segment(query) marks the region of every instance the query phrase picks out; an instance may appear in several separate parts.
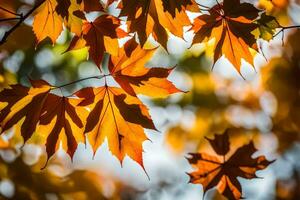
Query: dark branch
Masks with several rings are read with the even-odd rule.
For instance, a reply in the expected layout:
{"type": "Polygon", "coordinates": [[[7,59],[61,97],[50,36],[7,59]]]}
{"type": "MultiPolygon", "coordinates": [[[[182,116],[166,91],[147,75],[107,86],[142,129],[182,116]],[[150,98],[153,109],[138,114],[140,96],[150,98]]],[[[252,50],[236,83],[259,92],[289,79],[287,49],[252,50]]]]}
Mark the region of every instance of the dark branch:
{"type": "Polygon", "coordinates": [[[299,29],[300,29],[300,25],[295,25],[291,26],[280,26],[280,30],[275,34],[273,35],[273,39],[274,38],[280,34],[281,32],[282,34],[282,38],[281,41],[282,39],[282,44],[284,44],[284,34],[285,32],[284,31],[288,29],[296,29],[294,28],[299,29]]]}
{"type": "Polygon", "coordinates": [[[282,32],[283,32],[288,29],[292,29],[296,28],[299,29],[300,27],[300,25],[296,25],[292,26],[281,26],[279,31],[273,36],[273,38],[280,34],[282,32]]]}
{"type": "MultiPolygon", "coordinates": [[[[15,15],[20,16],[19,21],[7,31],[5,32],[3,37],[2,38],[0,42],[0,45],[3,45],[7,40],[7,39],[10,35],[11,34],[28,18],[33,12],[45,2],[45,0],[39,0],[37,4],[24,15],[22,14],[17,14],[15,15]]],[[[3,9],[2,6],[1,8],[3,9]]],[[[7,11],[6,8],[5,10],[7,11]]]]}
{"type": "Polygon", "coordinates": [[[0,19],[0,22],[4,22],[9,21],[18,20],[22,19],[19,17],[14,17],[12,18],[8,18],[0,19]]]}
{"type": "Polygon", "coordinates": [[[16,13],[15,13],[7,9],[2,7],[3,6],[0,6],[0,10],[2,10],[6,12],[16,16],[20,16],[20,17],[23,15],[16,13]]]}
{"type": "Polygon", "coordinates": [[[108,75],[101,75],[88,77],[74,81],[73,81],[69,83],[58,86],[54,86],[52,89],[52,90],[57,89],[58,89],[71,85],[87,80],[92,79],[101,79],[107,76],[110,76],[110,74],[106,74],[108,75]]]}

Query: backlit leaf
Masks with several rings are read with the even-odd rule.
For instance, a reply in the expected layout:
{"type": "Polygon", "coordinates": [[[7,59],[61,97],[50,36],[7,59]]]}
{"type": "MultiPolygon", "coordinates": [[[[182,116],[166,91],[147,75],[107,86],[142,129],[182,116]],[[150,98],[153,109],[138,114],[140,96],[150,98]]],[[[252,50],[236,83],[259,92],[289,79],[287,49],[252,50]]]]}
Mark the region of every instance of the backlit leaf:
{"type": "Polygon", "coordinates": [[[71,98],[61,97],[50,93],[50,91],[53,87],[46,82],[41,80],[39,81],[31,81],[33,87],[29,88],[21,85],[12,85],[11,87],[0,92],[0,117],[1,133],[2,133],[11,128],[17,124],[21,126],[20,131],[25,143],[35,132],[46,137],[46,150],[48,155],[48,159],[53,155],[62,143],[62,146],[72,158],[79,142],[84,142],[83,129],[84,123],[81,121],[85,119],[87,111],[81,107],[75,107],[79,102],[78,98],[71,98]]]}
{"type": "Polygon", "coordinates": [[[264,169],[274,161],[269,161],[263,156],[259,156],[255,158],[252,158],[252,155],[257,151],[252,140],[250,143],[239,148],[230,156],[226,156],[229,149],[227,147],[229,144],[229,139],[227,134],[223,135],[225,136],[216,135],[215,139],[209,140],[211,145],[218,155],[223,155],[221,156],[216,156],[210,155],[206,153],[191,153],[188,159],[189,163],[197,169],[197,170],[189,174],[190,178],[190,182],[194,184],[201,184],[205,193],[209,190],[217,186],[218,191],[222,194],[229,199],[242,199],[242,187],[240,183],[237,178],[239,177],[249,179],[257,178],[256,171],[264,169]],[[227,145],[219,145],[223,143],[227,145]],[[221,140],[225,140],[222,143],[221,140]]]}
{"type": "Polygon", "coordinates": [[[114,78],[127,93],[131,95],[136,96],[136,94],[142,94],[153,97],[165,97],[171,94],[175,93],[180,92],[167,78],[173,69],[161,68],[148,68],[145,66],[152,57],[156,49],[145,50],[140,47],[133,38],[126,43],[123,48],[119,49],[118,56],[111,56],[109,64],[109,68],[110,72],[114,78]]]}
{"type": "Polygon", "coordinates": [[[94,61],[96,65],[100,68],[100,66],[103,56],[104,52],[107,52],[113,55],[118,55],[118,38],[125,37],[127,34],[123,30],[119,28],[120,24],[120,20],[118,18],[108,15],[102,15],[96,19],[92,22],[85,21],[82,28],[82,32],[80,36],[75,36],[72,40],[68,50],[73,50],[80,49],[86,47],[89,49],[89,55],[90,59],[94,61]]]}
{"type": "Polygon", "coordinates": [[[257,24],[253,22],[258,16],[259,10],[249,3],[240,3],[240,0],[223,0],[225,1],[221,4],[216,5],[209,10],[209,14],[205,14],[201,15],[195,19],[192,29],[195,31],[195,36],[192,43],[199,43],[213,39],[215,39],[214,44],[214,65],[218,59],[224,55],[234,66],[240,74],[241,62],[243,58],[247,62],[253,65],[253,56],[250,51],[250,48],[257,51],[256,38],[251,32],[257,28],[257,24]]]}
{"type": "Polygon", "coordinates": [[[107,139],[109,148],[110,151],[122,162],[126,155],[137,162],[143,167],[143,159],[142,155],[143,151],[142,144],[147,138],[144,132],[144,128],[151,129],[156,129],[153,123],[146,107],[138,98],[128,95],[120,88],[110,87],[104,86],[106,87],[92,88],[85,88],[76,93],[76,95],[84,100],[78,105],[82,106],[86,106],[91,110],[86,123],[85,132],[87,135],[95,153],[99,146],[107,139]]]}
{"type": "MultiPolygon", "coordinates": [[[[119,7],[121,10],[120,16],[126,16],[129,32],[137,32],[138,37],[141,44],[143,47],[151,33],[157,42],[161,44],[167,50],[168,31],[178,37],[183,37],[183,27],[191,24],[189,19],[185,11],[187,8],[185,7],[186,3],[182,4],[177,1],[175,7],[168,7],[169,1],[168,3],[161,0],[144,0],[136,1],[126,0],[122,0],[119,5],[119,7]],[[172,11],[168,12],[170,8],[172,11]]],[[[189,1],[192,5],[189,7],[197,8],[196,4],[193,0],[189,1]]],[[[174,5],[173,3],[170,4],[174,5]]]]}

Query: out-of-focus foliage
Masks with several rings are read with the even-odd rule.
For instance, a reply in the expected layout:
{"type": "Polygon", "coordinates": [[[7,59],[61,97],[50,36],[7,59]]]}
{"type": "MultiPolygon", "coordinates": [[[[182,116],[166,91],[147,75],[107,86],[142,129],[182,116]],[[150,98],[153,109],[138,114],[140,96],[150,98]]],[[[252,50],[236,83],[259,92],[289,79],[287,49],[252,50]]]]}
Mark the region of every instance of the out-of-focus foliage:
{"type": "Polygon", "coordinates": [[[266,10],[267,14],[274,16],[275,16],[282,25],[287,25],[290,21],[290,19],[288,13],[288,9],[290,5],[291,2],[295,2],[291,0],[259,0],[259,2],[258,6],[261,8],[266,10]]]}
{"type": "MultiPolygon", "coordinates": [[[[0,162],[0,182],[8,184],[4,188],[0,190],[0,199],[44,200],[53,198],[61,200],[75,199],[84,200],[119,200],[127,197],[130,190],[134,191],[132,187],[127,186],[104,173],[98,172],[97,173],[90,171],[77,169],[67,170],[60,161],[59,159],[53,160],[48,168],[44,170],[41,170],[44,164],[46,158],[43,154],[34,159],[30,152],[18,151],[7,141],[1,139],[0,145],[2,156],[5,154],[10,156],[1,157],[0,162]]],[[[31,151],[37,151],[41,148],[33,145],[31,151]]]]}
{"type": "Polygon", "coordinates": [[[272,131],[275,133],[278,138],[279,144],[279,150],[284,151],[296,142],[300,142],[300,94],[299,96],[300,88],[300,69],[299,65],[300,59],[300,50],[299,46],[300,38],[300,33],[298,30],[296,33],[289,37],[288,44],[284,51],[284,55],[279,58],[274,58],[263,68],[262,73],[262,87],[266,90],[272,92],[276,98],[278,103],[277,106],[277,110],[275,114],[272,118],[273,123],[273,127],[272,131]]]}

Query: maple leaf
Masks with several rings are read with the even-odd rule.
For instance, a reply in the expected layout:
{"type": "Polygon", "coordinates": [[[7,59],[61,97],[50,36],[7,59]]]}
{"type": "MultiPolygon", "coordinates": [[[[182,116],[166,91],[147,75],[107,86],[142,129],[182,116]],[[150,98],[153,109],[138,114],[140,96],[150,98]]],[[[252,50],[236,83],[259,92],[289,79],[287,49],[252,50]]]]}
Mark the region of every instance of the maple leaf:
{"type": "Polygon", "coordinates": [[[21,124],[21,134],[25,142],[31,137],[35,130],[40,116],[44,101],[45,101],[50,91],[51,87],[50,85],[43,81],[32,81],[33,87],[29,88],[18,84],[5,89],[0,92],[0,121],[1,133],[2,133],[11,128],[16,124],[20,122],[21,124]],[[23,117],[26,120],[22,121],[23,117]]]}
{"type": "Polygon", "coordinates": [[[80,49],[88,46],[90,59],[92,59],[99,68],[103,57],[104,52],[108,52],[112,55],[117,55],[118,51],[118,47],[119,47],[117,39],[123,37],[127,36],[126,32],[119,28],[120,24],[120,20],[118,18],[108,15],[102,15],[97,18],[93,22],[89,22],[85,21],[83,25],[81,35],[79,36],[75,36],[72,40],[70,45],[67,51],[80,49]]]}
{"type": "Polygon", "coordinates": [[[49,159],[56,151],[60,147],[60,143],[62,143],[62,147],[70,156],[72,159],[77,147],[79,142],[84,142],[83,129],[84,125],[82,121],[85,117],[87,112],[86,110],[80,107],[75,107],[79,103],[79,99],[74,99],[63,97],[57,96],[53,94],[49,94],[44,104],[42,111],[42,115],[40,116],[39,127],[37,131],[47,137],[46,144],[46,151],[49,159]]]}
{"type": "Polygon", "coordinates": [[[55,10],[58,4],[56,0],[46,0],[37,10],[37,14],[34,16],[33,29],[37,39],[37,43],[41,42],[43,40],[48,37],[50,38],[53,44],[55,43],[58,37],[61,33],[63,29],[63,19],[55,10]]]}
{"type": "Polygon", "coordinates": [[[33,30],[37,38],[37,44],[43,40],[48,37],[50,38],[53,44],[54,44],[61,33],[63,29],[63,25],[70,29],[70,31],[78,35],[80,35],[82,27],[82,22],[85,18],[81,5],[77,3],[77,0],[66,0],[62,1],[58,0],[45,0],[45,2],[37,9],[37,13],[34,18],[33,26],[33,30]]]}
{"type": "Polygon", "coordinates": [[[156,49],[152,49],[146,50],[141,48],[136,42],[134,37],[125,43],[124,47],[119,49],[118,56],[111,56],[109,63],[109,70],[111,74],[114,78],[125,91],[132,96],[136,96],[136,94],[142,94],[153,97],[165,97],[171,94],[176,93],[181,91],[174,86],[167,78],[173,69],[159,68],[146,68],[145,66],[147,62],[151,59],[156,49]]]}
{"type": "Polygon", "coordinates": [[[36,81],[31,81],[32,87],[30,88],[20,85],[13,85],[6,89],[0,92],[0,118],[1,134],[15,125],[20,125],[21,129],[20,131],[25,143],[33,134],[35,131],[46,138],[46,148],[48,159],[52,156],[62,143],[62,146],[72,158],[77,146],[78,142],[84,141],[83,128],[84,127],[82,121],[87,115],[87,111],[81,107],[75,107],[79,103],[79,99],[71,99],[54,95],[49,92],[53,87],[46,82],[41,80],[36,81]]]}
{"type": "MultiPolygon", "coordinates": [[[[169,31],[176,36],[183,38],[183,27],[191,24],[189,19],[185,11],[184,4],[181,7],[177,1],[176,8],[178,7],[182,8],[176,12],[175,16],[171,16],[174,14],[175,8],[171,11],[166,13],[170,8],[161,0],[144,0],[136,1],[126,0],[122,0],[118,6],[121,10],[120,17],[127,16],[127,23],[129,32],[137,32],[139,40],[143,47],[150,35],[150,34],[167,50],[168,32],[169,31]]],[[[193,5],[194,8],[198,6],[196,4],[194,1],[190,1],[193,5]]]]}
{"type": "Polygon", "coordinates": [[[208,139],[211,145],[218,156],[214,156],[204,153],[191,153],[188,159],[189,163],[198,170],[188,174],[190,177],[190,183],[197,184],[202,184],[203,188],[204,194],[210,189],[217,186],[218,191],[229,199],[242,199],[242,188],[237,178],[240,177],[248,179],[257,178],[256,171],[264,169],[270,164],[275,161],[269,161],[263,156],[259,156],[255,158],[252,158],[252,155],[257,151],[252,140],[250,143],[239,148],[226,160],[226,156],[230,150],[229,145],[230,147],[229,138],[226,131],[223,135],[215,135],[215,139],[208,139]]]}
{"type": "Polygon", "coordinates": [[[144,128],[156,130],[147,109],[138,98],[128,95],[120,88],[111,87],[103,86],[105,87],[91,88],[86,88],[78,91],[75,95],[83,99],[79,106],[84,106],[89,108],[90,112],[89,116],[87,118],[87,123],[85,128],[85,132],[87,135],[95,153],[98,148],[104,141],[107,138],[109,148],[113,155],[114,155],[122,162],[126,155],[137,162],[143,167],[142,151],[143,152],[142,144],[147,138],[144,132],[144,128]]]}
{"type": "Polygon", "coordinates": [[[209,14],[205,14],[201,15],[195,19],[192,29],[194,30],[195,34],[193,41],[193,44],[198,43],[212,39],[215,39],[214,50],[214,64],[223,55],[232,63],[240,74],[241,61],[243,59],[253,66],[253,56],[250,51],[250,48],[258,51],[255,36],[251,32],[255,30],[258,26],[254,21],[258,16],[259,12],[252,4],[246,3],[240,3],[240,0],[224,0],[222,4],[215,5],[209,10],[209,14]]]}
{"type": "Polygon", "coordinates": [[[266,13],[263,13],[257,21],[256,21],[258,25],[259,33],[259,37],[267,41],[269,41],[273,38],[276,31],[276,29],[281,27],[276,18],[272,16],[266,15],[266,13]]]}
{"type": "Polygon", "coordinates": [[[57,5],[55,9],[56,12],[62,17],[64,24],[71,32],[77,34],[75,35],[80,35],[81,33],[82,28],[83,20],[85,20],[85,16],[83,12],[85,8],[83,3],[82,2],[83,6],[77,3],[77,0],[66,0],[62,1],[57,1],[58,4],[57,5]]]}

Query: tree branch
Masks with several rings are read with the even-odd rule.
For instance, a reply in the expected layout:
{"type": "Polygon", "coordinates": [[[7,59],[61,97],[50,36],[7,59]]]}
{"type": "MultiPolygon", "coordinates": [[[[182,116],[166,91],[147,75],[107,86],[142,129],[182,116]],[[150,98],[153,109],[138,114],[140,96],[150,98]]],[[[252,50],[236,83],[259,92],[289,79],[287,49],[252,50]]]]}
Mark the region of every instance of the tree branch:
{"type": "Polygon", "coordinates": [[[22,18],[18,17],[12,17],[14,18],[10,18],[0,19],[0,22],[11,21],[15,20],[19,20],[22,18]]]}
{"type": "MultiPolygon", "coordinates": [[[[37,4],[24,15],[22,14],[18,14],[12,13],[18,16],[20,16],[19,21],[7,31],[5,32],[3,37],[2,38],[0,42],[0,45],[3,45],[7,40],[7,39],[10,35],[11,34],[28,18],[33,12],[45,2],[45,0],[40,0],[37,4]]],[[[3,9],[2,6],[1,9],[3,9]]],[[[7,11],[7,9],[4,10],[7,11]]],[[[10,10],[9,12],[11,13],[10,10]]]]}
{"type": "Polygon", "coordinates": [[[55,86],[51,89],[53,90],[62,88],[70,85],[75,84],[79,82],[80,82],[91,79],[101,79],[107,77],[105,76],[110,76],[110,74],[105,74],[107,75],[101,75],[88,77],[81,79],[73,81],[69,83],[58,86],[55,86]]]}
{"type": "Polygon", "coordinates": [[[0,6],[0,10],[2,10],[13,15],[18,16],[23,16],[21,14],[15,13],[7,9],[2,7],[3,6],[0,6]]]}
{"type": "Polygon", "coordinates": [[[274,38],[280,34],[282,32],[283,33],[282,36],[282,44],[284,44],[284,31],[288,29],[296,29],[294,28],[299,29],[300,29],[300,25],[295,25],[291,26],[280,26],[280,30],[275,34],[274,34],[272,38],[274,38]]]}

